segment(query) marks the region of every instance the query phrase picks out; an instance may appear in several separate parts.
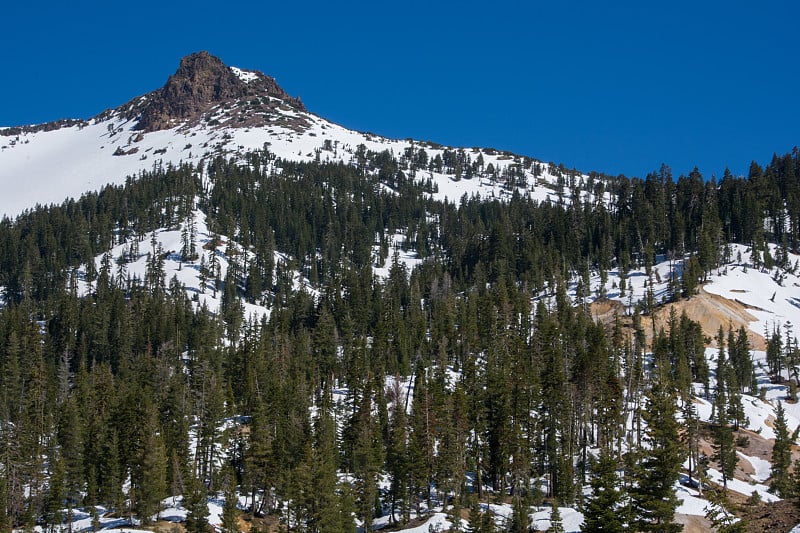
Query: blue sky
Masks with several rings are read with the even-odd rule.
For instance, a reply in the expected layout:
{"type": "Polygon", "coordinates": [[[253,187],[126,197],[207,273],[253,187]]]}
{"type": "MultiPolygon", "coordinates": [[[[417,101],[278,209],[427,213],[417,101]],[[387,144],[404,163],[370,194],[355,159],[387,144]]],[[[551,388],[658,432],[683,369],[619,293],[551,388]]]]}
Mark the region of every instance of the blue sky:
{"type": "Polygon", "coordinates": [[[640,177],[666,163],[676,176],[698,166],[705,176],[720,175],[727,165],[736,173],[746,173],[751,159],[764,163],[800,144],[798,1],[710,1],[632,2],[554,1],[366,2],[152,2],[9,2],[0,21],[0,57],[4,81],[0,86],[0,125],[16,125],[72,117],[88,117],[161,86],[184,54],[206,49],[230,65],[261,70],[275,77],[290,94],[301,96],[309,110],[343,125],[392,137],[431,140],[452,145],[496,147],[578,168],[640,177]]]}

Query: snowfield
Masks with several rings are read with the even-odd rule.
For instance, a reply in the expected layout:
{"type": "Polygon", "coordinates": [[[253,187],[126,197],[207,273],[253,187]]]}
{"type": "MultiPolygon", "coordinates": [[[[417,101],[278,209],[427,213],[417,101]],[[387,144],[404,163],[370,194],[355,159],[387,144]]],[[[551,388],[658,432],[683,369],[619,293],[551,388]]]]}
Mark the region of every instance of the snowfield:
{"type": "MultiPolygon", "coordinates": [[[[408,148],[424,148],[430,161],[447,147],[411,140],[393,140],[367,133],[353,131],[310,113],[280,107],[273,112],[286,117],[300,117],[311,125],[298,131],[282,125],[254,128],[237,128],[224,125],[226,110],[219,107],[212,109],[205,122],[193,127],[178,126],[172,129],[152,132],[137,131],[137,119],[127,120],[122,111],[109,113],[80,125],[17,135],[4,135],[0,126],[0,185],[4,192],[0,200],[0,215],[14,217],[36,205],[60,204],[67,198],[78,198],[85,192],[98,190],[108,184],[123,184],[127,177],[152,169],[154,165],[198,164],[217,156],[241,160],[245,153],[266,148],[284,160],[357,163],[356,153],[360,145],[373,152],[388,151],[400,158],[408,148]]],[[[452,174],[417,170],[415,178],[421,180],[431,179],[439,190],[432,195],[437,199],[457,201],[463,196],[480,195],[485,198],[507,198],[514,189],[538,201],[569,202],[569,186],[561,196],[556,192],[560,172],[552,165],[539,162],[539,174],[535,175],[532,168],[524,169],[527,187],[505,188],[501,175],[509,166],[520,166],[520,157],[494,151],[466,147],[465,151],[474,162],[480,155],[486,169],[491,164],[496,174],[459,180],[452,174]]],[[[246,82],[255,75],[233,67],[234,73],[246,82]]],[[[584,200],[596,200],[590,193],[584,193],[584,200]]],[[[562,186],[569,183],[569,178],[562,175],[562,186]]],[[[578,182],[588,178],[579,174],[578,182]]],[[[602,201],[611,201],[607,195],[602,201]]]]}

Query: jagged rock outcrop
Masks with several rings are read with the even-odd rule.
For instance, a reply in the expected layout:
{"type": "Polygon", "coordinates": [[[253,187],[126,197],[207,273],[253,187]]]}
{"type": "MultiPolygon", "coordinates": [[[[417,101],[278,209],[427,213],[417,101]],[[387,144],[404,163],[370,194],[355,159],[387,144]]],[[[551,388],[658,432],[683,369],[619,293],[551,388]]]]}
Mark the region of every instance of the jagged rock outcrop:
{"type": "Polygon", "coordinates": [[[206,52],[198,52],[182,58],[179,67],[162,88],[147,95],[133,106],[126,106],[129,118],[139,115],[138,129],[145,131],[155,131],[174,127],[179,124],[192,122],[216,106],[226,104],[232,108],[243,101],[252,98],[276,98],[289,107],[301,111],[306,110],[299,98],[290,97],[277,83],[274,79],[259,72],[251,72],[246,82],[218,58],[206,52]]]}
{"type": "MultiPolygon", "coordinates": [[[[115,117],[121,117],[136,122],[135,129],[146,132],[168,129],[178,126],[192,127],[202,121],[212,127],[281,127],[300,132],[310,125],[305,107],[299,98],[290,96],[273,78],[258,71],[244,71],[227,66],[217,57],[203,51],[183,57],[176,72],[170,76],[164,86],[114,109],[109,109],[93,117],[92,121],[106,121],[115,117]]],[[[76,126],[82,127],[91,123],[87,120],[77,119],[66,119],[37,125],[12,127],[0,129],[0,138],[76,126]]]]}

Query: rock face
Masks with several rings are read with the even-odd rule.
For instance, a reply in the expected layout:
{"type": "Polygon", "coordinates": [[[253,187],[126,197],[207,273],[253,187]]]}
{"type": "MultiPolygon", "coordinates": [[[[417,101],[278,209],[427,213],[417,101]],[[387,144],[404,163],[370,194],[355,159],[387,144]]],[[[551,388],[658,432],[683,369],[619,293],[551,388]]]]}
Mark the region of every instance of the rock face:
{"type": "Polygon", "coordinates": [[[248,98],[257,97],[277,98],[290,107],[302,111],[306,110],[299,98],[292,98],[278,85],[274,79],[259,72],[249,73],[248,81],[244,81],[218,58],[206,52],[198,52],[182,58],[178,70],[170,77],[162,88],[147,95],[140,105],[128,109],[128,114],[139,114],[138,129],[148,132],[171,128],[180,123],[187,123],[197,119],[213,107],[222,104],[232,104],[248,98]]]}

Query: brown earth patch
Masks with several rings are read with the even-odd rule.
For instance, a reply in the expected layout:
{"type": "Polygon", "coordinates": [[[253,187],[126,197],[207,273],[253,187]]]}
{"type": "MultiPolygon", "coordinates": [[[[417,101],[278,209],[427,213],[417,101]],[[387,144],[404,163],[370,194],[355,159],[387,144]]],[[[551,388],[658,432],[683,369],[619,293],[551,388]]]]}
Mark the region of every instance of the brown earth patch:
{"type": "Polygon", "coordinates": [[[605,299],[599,299],[591,303],[589,306],[590,313],[595,321],[599,321],[605,324],[609,324],[613,322],[615,316],[623,317],[625,314],[625,307],[620,301],[605,299]]]}
{"type": "Polygon", "coordinates": [[[683,533],[705,533],[713,530],[711,523],[709,520],[702,516],[690,515],[685,515],[679,513],[675,515],[675,522],[683,525],[683,533]]]}
{"type": "MultiPolygon", "coordinates": [[[[642,317],[642,324],[649,344],[652,340],[653,334],[662,328],[667,331],[671,309],[674,308],[679,318],[684,311],[689,318],[700,323],[709,343],[715,345],[714,339],[721,325],[726,332],[731,325],[737,331],[741,325],[745,327],[752,350],[766,350],[766,343],[763,336],[749,329],[749,324],[757,319],[748,312],[748,307],[736,300],[731,300],[707,292],[701,287],[698,293],[689,299],[681,300],[660,306],[652,317],[648,316],[642,317]]],[[[594,319],[608,325],[613,324],[615,317],[619,317],[625,327],[631,327],[630,319],[623,304],[617,300],[600,299],[589,304],[589,312],[594,319]]]]}
{"type": "Polygon", "coordinates": [[[707,292],[701,287],[698,294],[689,299],[671,303],[659,308],[655,314],[655,330],[658,331],[661,327],[668,331],[668,323],[671,309],[675,307],[678,317],[685,311],[689,318],[700,323],[706,336],[710,339],[712,345],[720,326],[727,332],[729,325],[736,330],[741,326],[745,326],[752,349],[761,350],[766,350],[766,343],[763,337],[749,329],[750,322],[757,321],[755,317],[748,312],[748,308],[743,304],[737,301],[724,298],[707,292]]]}
{"type": "MultiPolygon", "coordinates": [[[[744,429],[740,429],[733,433],[737,443],[737,450],[746,456],[770,460],[774,441],[766,438],[752,431],[744,429]]],[[[710,458],[714,456],[712,429],[711,424],[703,423],[700,427],[700,437],[699,446],[700,452],[710,458]]],[[[764,481],[756,481],[751,477],[756,471],[749,460],[739,456],[733,478],[750,483],[754,482],[765,483],[764,481]]],[[[728,490],[728,497],[732,502],[743,503],[751,494],[743,494],[728,490]]],[[[709,467],[720,469],[716,462],[711,461],[709,467]]]]}
{"type": "Polygon", "coordinates": [[[746,530],[750,533],[760,533],[764,532],[775,533],[787,533],[800,523],[800,508],[796,500],[783,500],[770,504],[762,503],[754,508],[746,510],[743,519],[746,523],[746,530]]]}
{"type": "Polygon", "coordinates": [[[246,516],[240,517],[239,521],[240,531],[248,532],[252,530],[253,527],[257,527],[261,531],[269,533],[274,533],[282,530],[282,526],[277,516],[273,515],[265,515],[267,516],[248,519],[246,516]]]}
{"type": "Polygon", "coordinates": [[[746,437],[748,442],[747,446],[736,448],[747,456],[762,458],[766,460],[770,460],[774,441],[763,437],[759,434],[749,430],[744,429],[740,429],[736,435],[737,439],[740,437],[746,437]]]}
{"type": "Polygon", "coordinates": [[[184,523],[178,523],[160,520],[153,525],[153,530],[158,533],[186,533],[186,529],[184,523]]]}

